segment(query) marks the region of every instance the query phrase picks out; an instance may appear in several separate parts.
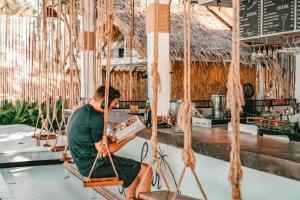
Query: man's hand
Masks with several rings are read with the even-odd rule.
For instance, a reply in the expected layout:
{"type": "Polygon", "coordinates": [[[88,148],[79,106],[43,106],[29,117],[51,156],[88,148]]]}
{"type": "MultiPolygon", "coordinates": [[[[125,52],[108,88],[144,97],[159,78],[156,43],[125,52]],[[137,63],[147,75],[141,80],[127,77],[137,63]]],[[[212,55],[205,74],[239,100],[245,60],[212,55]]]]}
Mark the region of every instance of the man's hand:
{"type": "MultiPolygon", "coordinates": [[[[117,138],[113,136],[108,136],[109,145],[110,144],[112,144],[117,142],[117,138]]],[[[106,150],[102,152],[102,157],[107,157],[108,155],[108,154],[107,150],[106,150]]]]}
{"type": "MultiPolygon", "coordinates": [[[[122,141],[118,143],[116,143],[117,139],[114,137],[108,137],[108,143],[109,141],[108,147],[111,153],[112,154],[119,150],[121,148],[130,141],[134,139],[137,135],[137,133],[132,133],[131,135],[122,141]]],[[[103,151],[102,146],[102,141],[101,141],[97,143],[95,143],[96,149],[99,151],[97,152],[101,152],[102,156],[103,157],[107,157],[108,155],[107,149],[103,151]]]]}
{"type": "Polygon", "coordinates": [[[109,136],[108,138],[110,143],[116,143],[117,142],[117,138],[113,136],[109,136]]]}

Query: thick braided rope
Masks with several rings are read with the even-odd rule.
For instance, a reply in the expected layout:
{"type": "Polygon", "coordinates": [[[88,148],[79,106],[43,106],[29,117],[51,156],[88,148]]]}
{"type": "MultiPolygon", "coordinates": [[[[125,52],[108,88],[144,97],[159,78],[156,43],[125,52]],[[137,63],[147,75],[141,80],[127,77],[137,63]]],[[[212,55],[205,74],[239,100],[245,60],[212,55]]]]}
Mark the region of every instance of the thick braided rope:
{"type": "Polygon", "coordinates": [[[152,89],[153,98],[152,107],[151,112],[152,110],[152,130],[151,145],[152,155],[154,160],[157,160],[157,120],[158,100],[158,93],[161,89],[161,82],[160,75],[158,71],[158,7],[159,1],[155,0],[155,19],[154,38],[154,61],[152,65],[152,74],[153,78],[152,89]]]}
{"type": "Polygon", "coordinates": [[[156,162],[157,170],[157,171],[162,178],[167,188],[167,190],[170,190],[170,188],[165,175],[162,169],[161,168],[161,163],[158,157],[158,153],[157,128],[157,121],[158,99],[158,94],[160,90],[161,92],[161,82],[160,75],[158,69],[158,15],[158,7],[159,1],[155,0],[155,17],[154,38],[154,61],[153,61],[151,73],[152,73],[152,88],[153,100],[151,108],[152,114],[152,126],[151,147],[152,159],[136,191],[136,197],[138,197],[141,189],[144,183],[145,183],[146,177],[149,173],[152,165],[156,162]]]}
{"type": "Polygon", "coordinates": [[[190,51],[191,47],[190,18],[190,6],[191,0],[184,1],[184,100],[180,106],[178,113],[178,119],[177,119],[179,127],[184,130],[184,147],[183,154],[184,168],[181,173],[179,181],[177,186],[176,191],[172,199],[175,200],[183,179],[184,175],[186,171],[186,168],[190,168],[196,181],[197,185],[205,200],[207,199],[205,192],[197,175],[195,172],[195,166],[196,162],[194,152],[192,148],[192,136],[191,119],[191,115],[194,109],[192,105],[191,96],[191,62],[190,57],[191,53],[190,51]]]}
{"type": "Polygon", "coordinates": [[[129,39],[130,39],[129,44],[130,42],[130,69],[129,73],[130,77],[129,86],[129,100],[132,101],[132,94],[133,76],[132,78],[133,74],[133,45],[134,29],[135,24],[134,20],[135,14],[134,8],[135,4],[134,0],[131,0],[131,29],[129,39]]]}
{"type": "Polygon", "coordinates": [[[240,83],[240,54],[239,50],[240,46],[239,35],[239,0],[233,0],[233,16],[232,45],[232,61],[228,77],[228,81],[227,85],[228,89],[227,96],[227,106],[231,112],[231,117],[232,129],[231,142],[230,165],[229,180],[232,186],[232,199],[237,200],[241,200],[240,182],[242,179],[243,174],[241,165],[240,156],[240,141],[239,136],[240,130],[239,126],[240,120],[240,113],[242,110],[242,105],[244,101],[243,96],[242,87],[240,83]]]}

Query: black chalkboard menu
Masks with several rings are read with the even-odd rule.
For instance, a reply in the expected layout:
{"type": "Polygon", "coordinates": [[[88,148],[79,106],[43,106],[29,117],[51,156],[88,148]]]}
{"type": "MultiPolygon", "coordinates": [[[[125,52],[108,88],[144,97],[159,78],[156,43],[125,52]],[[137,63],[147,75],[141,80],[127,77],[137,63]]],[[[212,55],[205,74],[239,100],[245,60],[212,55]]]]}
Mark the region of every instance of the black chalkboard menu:
{"type": "Polygon", "coordinates": [[[297,0],[296,11],[296,21],[297,19],[296,28],[298,30],[300,30],[300,0],[297,0]]]}
{"type": "Polygon", "coordinates": [[[245,38],[252,37],[260,35],[261,29],[261,0],[250,0],[252,1],[246,0],[240,0],[240,33],[242,38],[245,38]]]}
{"type": "Polygon", "coordinates": [[[295,10],[295,0],[264,0],[263,3],[263,35],[267,35],[269,34],[285,32],[294,30],[294,22],[295,16],[294,18],[295,10]]]}
{"type": "Polygon", "coordinates": [[[289,33],[294,32],[300,32],[300,0],[240,0],[240,36],[242,39],[246,39],[259,37],[273,35],[289,33]]]}

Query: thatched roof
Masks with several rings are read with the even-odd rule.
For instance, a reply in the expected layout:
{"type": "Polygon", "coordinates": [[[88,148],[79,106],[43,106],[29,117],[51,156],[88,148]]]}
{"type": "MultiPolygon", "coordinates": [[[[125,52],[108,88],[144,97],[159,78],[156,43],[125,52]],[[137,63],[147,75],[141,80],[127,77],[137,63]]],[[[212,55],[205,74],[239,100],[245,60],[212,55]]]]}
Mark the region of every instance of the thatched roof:
{"type": "MultiPolygon", "coordinates": [[[[196,61],[211,62],[229,62],[231,59],[231,32],[226,25],[225,25],[220,21],[204,7],[193,5],[191,17],[192,18],[191,25],[191,29],[192,43],[191,52],[192,60],[196,61]]],[[[171,21],[170,44],[170,57],[172,61],[183,59],[184,46],[183,43],[183,8],[177,5],[173,5],[171,11],[171,21]]],[[[135,35],[133,41],[133,46],[136,51],[143,56],[147,57],[147,36],[145,32],[145,11],[141,8],[136,8],[135,15],[135,35]]],[[[128,0],[116,0],[116,11],[114,20],[114,24],[126,38],[128,37],[131,30],[131,20],[130,5],[128,0]]],[[[250,62],[250,52],[244,49],[241,49],[241,60],[244,64],[250,62]]]]}

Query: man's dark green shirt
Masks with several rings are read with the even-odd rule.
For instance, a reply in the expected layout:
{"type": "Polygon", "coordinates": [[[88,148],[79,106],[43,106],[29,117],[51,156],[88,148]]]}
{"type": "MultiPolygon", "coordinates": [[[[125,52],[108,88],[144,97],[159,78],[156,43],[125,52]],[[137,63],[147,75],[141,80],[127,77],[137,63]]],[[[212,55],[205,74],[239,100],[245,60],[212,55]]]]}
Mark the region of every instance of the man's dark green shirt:
{"type": "MultiPolygon", "coordinates": [[[[88,104],[76,110],[73,114],[69,122],[68,126],[69,142],[69,146],[72,157],[80,173],[84,176],[88,176],[94,161],[97,155],[97,150],[94,144],[102,140],[104,125],[104,120],[103,113],[98,112],[89,104],[88,104]]],[[[97,165],[102,164],[98,160],[97,165]]]]}

